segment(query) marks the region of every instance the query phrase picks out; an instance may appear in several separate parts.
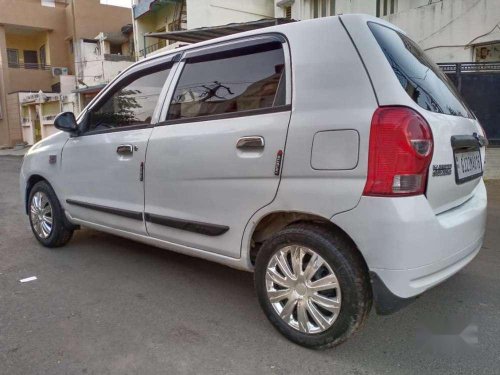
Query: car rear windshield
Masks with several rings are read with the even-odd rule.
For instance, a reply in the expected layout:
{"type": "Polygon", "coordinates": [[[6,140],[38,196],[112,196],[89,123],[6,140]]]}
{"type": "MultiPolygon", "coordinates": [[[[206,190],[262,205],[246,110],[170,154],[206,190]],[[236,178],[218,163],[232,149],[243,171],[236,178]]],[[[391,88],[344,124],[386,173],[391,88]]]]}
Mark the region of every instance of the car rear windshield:
{"type": "Polygon", "coordinates": [[[399,81],[409,96],[420,106],[429,111],[451,115],[472,118],[472,115],[451,82],[435,63],[428,58],[418,45],[406,36],[388,27],[370,21],[368,25],[385,55],[399,81]]]}

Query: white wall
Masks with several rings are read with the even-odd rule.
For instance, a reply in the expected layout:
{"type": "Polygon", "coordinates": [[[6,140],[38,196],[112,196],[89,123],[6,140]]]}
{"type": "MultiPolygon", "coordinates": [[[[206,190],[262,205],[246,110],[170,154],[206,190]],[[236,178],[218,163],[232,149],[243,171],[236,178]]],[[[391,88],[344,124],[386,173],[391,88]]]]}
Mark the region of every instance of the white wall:
{"type": "Polygon", "coordinates": [[[84,82],[88,86],[95,86],[103,83],[107,83],[133,63],[130,61],[109,61],[104,59],[103,48],[98,48],[98,43],[86,43],[82,41],[81,46],[81,61],[78,65],[78,70],[77,75],[78,79],[84,82]]]}
{"type": "MultiPolygon", "coordinates": [[[[426,50],[427,54],[437,62],[463,62],[474,61],[474,48],[466,45],[496,41],[500,41],[500,0],[398,0],[396,4],[396,13],[383,18],[405,30],[410,37],[426,50]],[[480,38],[476,38],[486,33],[490,33],[480,38]]],[[[376,15],[376,0],[336,0],[336,14],[347,13],[361,13],[376,15]]],[[[312,18],[310,0],[294,0],[292,7],[292,18],[299,20],[312,18]]],[[[275,6],[275,17],[284,17],[283,9],[275,6]]],[[[274,0],[275,5],[281,0],[274,0]]]]}
{"type": "Polygon", "coordinates": [[[62,75],[64,76],[59,76],[59,78],[61,89],[60,88],[61,94],[68,94],[76,88],[75,77],[74,75],[62,75]]]}
{"type": "Polygon", "coordinates": [[[247,0],[243,1],[225,0],[187,0],[187,27],[190,29],[201,27],[223,25],[230,23],[255,21],[265,18],[274,17],[274,11],[273,0],[247,0]]]}
{"type": "MultiPolygon", "coordinates": [[[[376,0],[335,0],[335,14],[357,13],[361,13],[375,15],[376,13],[376,0]]],[[[296,20],[304,20],[313,18],[311,0],[295,0],[292,4],[292,18],[296,20]]],[[[284,12],[282,8],[276,6],[282,0],[273,0],[275,4],[275,17],[285,17],[284,12]]],[[[329,9],[329,5],[328,3],[327,9],[329,9]]]]}
{"type": "MultiPolygon", "coordinates": [[[[473,61],[473,48],[466,48],[465,45],[500,40],[500,30],[497,28],[487,36],[474,40],[479,36],[489,32],[500,23],[500,0],[443,0],[432,4],[402,11],[384,18],[402,29],[425,50],[427,54],[437,62],[462,62],[473,61]]],[[[404,0],[400,0],[404,4],[404,0]]]]}

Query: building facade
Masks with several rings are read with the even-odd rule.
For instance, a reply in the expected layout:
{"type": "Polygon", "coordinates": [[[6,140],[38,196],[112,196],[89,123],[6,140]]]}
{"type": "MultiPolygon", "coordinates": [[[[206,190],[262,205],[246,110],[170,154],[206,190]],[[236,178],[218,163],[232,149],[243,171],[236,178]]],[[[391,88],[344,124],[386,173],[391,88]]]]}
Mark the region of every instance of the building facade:
{"type": "Polygon", "coordinates": [[[23,141],[31,143],[53,132],[53,116],[68,104],[64,102],[72,97],[75,102],[72,107],[79,108],[79,94],[71,94],[76,89],[95,86],[108,81],[124,67],[122,56],[130,53],[132,39],[131,32],[121,33],[122,26],[130,24],[130,9],[100,4],[100,0],[0,0],[0,146],[10,146],[23,141]],[[86,41],[93,41],[95,49],[89,54],[85,46],[86,41]],[[24,109],[22,105],[33,106],[29,111],[24,109]],[[38,99],[33,99],[32,94],[39,95],[38,99]]]}
{"type": "Polygon", "coordinates": [[[298,20],[308,19],[339,14],[356,13],[364,13],[383,18],[406,31],[409,36],[419,44],[434,61],[439,63],[456,62],[477,62],[500,61],[500,1],[496,0],[275,0],[275,17],[286,17],[298,20]]]}
{"type": "Polygon", "coordinates": [[[132,11],[133,15],[135,44],[138,58],[162,52],[183,45],[178,42],[173,43],[166,40],[147,37],[149,33],[176,31],[223,25],[231,23],[249,22],[274,17],[274,7],[273,0],[247,0],[243,1],[225,0],[133,0],[132,11]]]}

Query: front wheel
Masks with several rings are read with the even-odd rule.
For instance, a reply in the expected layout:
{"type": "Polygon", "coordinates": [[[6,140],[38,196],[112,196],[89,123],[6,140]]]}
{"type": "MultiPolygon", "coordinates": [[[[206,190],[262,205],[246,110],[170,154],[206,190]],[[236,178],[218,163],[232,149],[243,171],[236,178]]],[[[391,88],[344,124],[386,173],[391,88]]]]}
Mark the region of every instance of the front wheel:
{"type": "Polygon", "coordinates": [[[56,195],[51,186],[46,181],[40,181],[34,185],[30,192],[29,199],[29,217],[31,228],[37,240],[43,245],[47,247],[57,247],[65,245],[72,238],[73,230],[65,226],[64,214],[56,195]]]}
{"type": "Polygon", "coordinates": [[[363,260],[351,242],[340,235],[335,234],[328,228],[311,224],[297,224],[288,227],[274,235],[264,243],[257,256],[255,274],[255,284],[259,302],[269,320],[286,337],[297,344],[311,348],[321,348],[330,347],[340,344],[361,327],[371,308],[371,290],[369,280],[363,260]]]}

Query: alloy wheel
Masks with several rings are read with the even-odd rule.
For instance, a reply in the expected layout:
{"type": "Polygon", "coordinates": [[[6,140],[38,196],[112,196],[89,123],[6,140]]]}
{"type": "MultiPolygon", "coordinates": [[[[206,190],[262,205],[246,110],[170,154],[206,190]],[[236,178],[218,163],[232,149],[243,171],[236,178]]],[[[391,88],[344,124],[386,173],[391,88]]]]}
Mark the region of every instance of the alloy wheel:
{"type": "Polygon", "coordinates": [[[311,334],[323,332],[332,326],[340,313],[341,305],[341,292],[339,283],[335,274],[328,263],[312,249],[297,245],[291,245],[280,249],[271,257],[266,270],[266,290],[270,302],[278,316],[291,327],[301,332],[311,334]]]}
{"type": "Polygon", "coordinates": [[[49,237],[52,231],[53,225],[53,216],[52,207],[48,199],[47,195],[43,192],[39,191],[34,194],[31,201],[30,208],[30,213],[31,221],[33,228],[36,233],[40,238],[45,239],[49,237]]]}

